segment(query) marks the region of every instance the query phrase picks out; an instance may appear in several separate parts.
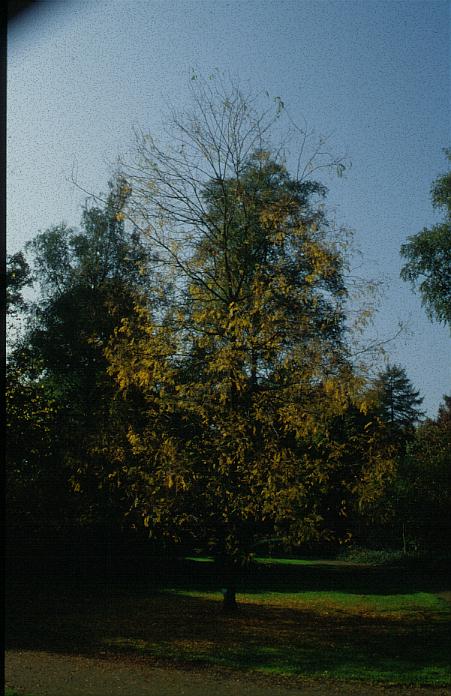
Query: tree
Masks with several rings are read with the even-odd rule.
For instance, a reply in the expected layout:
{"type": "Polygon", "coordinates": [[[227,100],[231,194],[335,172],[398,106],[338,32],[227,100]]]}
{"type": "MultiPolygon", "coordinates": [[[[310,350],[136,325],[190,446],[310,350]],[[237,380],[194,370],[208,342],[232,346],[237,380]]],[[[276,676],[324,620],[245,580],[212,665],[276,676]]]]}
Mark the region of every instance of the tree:
{"type": "Polygon", "coordinates": [[[31,269],[22,251],[7,257],[6,286],[6,310],[10,321],[8,339],[11,348],[6,367],[6,379],[5,398],[6,414],[5,425],[6,445],[5,458],[6,506],[8,541],[15,549],[26,538],[36,539],[35,534],[42,531],[44,520],[48,530],[55,523],[55,519],[67,503],[63,490],[64,484],[53,459],[52,434],[55,430],[56,412],[54,401],[42,381],[31,376],[29,370],[22,369],[24,362],[17,347],[19,332],[13,332],[13,323],[28,310],[22,294],[24,288],[32,284],[31,269]]]}
{"type": "Polygon", "coordinates": [[[419,408],[424,398],[419,396],[420,392],[415,390],[407,376],[405,369],[398,365],[388,365],[386,369],[379,374],[374,383],[374,390],[377,403],[376,409],[379,416],[391,426],[392,432],[407,436],[413,433],[414,426],[425,415],[419,408]]]}
{"type": "Polygon", "coordinates": [[[234,572],[239,564],[247,560],[259,532],[270,530],[293,544],[330,534],[319,503],[336,483],[332,472],[338,469],[355,484],[358,473],[341,468],[340,448],[330,435],[329,420],[345,411],[358,388],[346,349],[344,255],[322,208],[326,187],[306,176],[291,177],[282,158],[266,140],[274,121],[267,112],[262,113],[236,88],[227,92],[203,82],[193,91],[194,111],[173,115],[171,137],[177,148],[163,149],[149,136],[139,134],[137,160],[122,169],[132,189],[127,211],[134,224],[145,230],[162,267],[161,292],[169,288],[167,306],[157,313],[145,308],[121,325],[107,351],[111,371],[126,398],[141,397],[147,407],[144,420],[128,429],[132,458],[124,459],[116,474],[116,483],[129,492],[133,514],[152,532],[180,540],[190,537],[210,548],[224,568],[225,606],[235,606],[234,572]]]}
{"type": "Polygon", "coordinates": [[[22,294],[23,288],[31,284],[32,280],[29,266],[22,251],[7,257],[6,286],[6,309],[8,313],[15,314],[26,307],[22,294]]]}
{"type": "Polygon", "coordinates": [[[104,206],[87,205],[82,216],[82,229],[78,231],[65,225],[54,226],[38,234],[26,247],[31,258],[35,278],[39,281],[39,298],[29,307],[28,328],[16,349],[13,358],[21,376],[19,381],[29,389],[44,388],[51,397],[58,415],[52,433],[53,449],[66,482],[71,481],[74,491],[82,492],[79,513],[86,522],[98,522],[102,515],[111,516],[110,492],[99,488],[99,469],[103,474],[108,464],[104,454],[105,441],[117,443],[121,436],[120,415],[121,403],[114,399],[115,385],[108,375],[104,348],[122,318],[133,314],[135,302],[149,289],[149,254],[136,231],[129,232],[122,213],[128,194],[127,183],[117,178],[111,185],[104,206]]]}
{"type": "MultiPolygon", "coordinates": [[[[407,243],[401,246],[401,254],[407,261],[401,271],[401,278],[411,283],[413,287],[418,286],[423,302],[430,318],[451,325],[451,171],[447,173],[437,178],[432,187],[431,194],[434,207],[444,211],[444,221],[409,237],[407,243]]],[[[445,150],[447,158],[451,161],[451,150],[445,150]]]]}
{"type": "Polygon", "coordinates": [[[446,424],[450,425],[451,421],[451,395],[443,395],[443,403],[439,407],[437,419],[437,423],[441,425],[445,425],[446,424]]]}
{"type": "Polygon", "coordinates": [[[21,320],[26,309],[27,305],[23,297],[23,289],[32,284],[31,270],[22,251],[12,255],[8,255],[6,261],[6,279],[5,314],[4,318],[6,333],[6,345],[10,348],[17,341],[20,334],[21,320]]]}
{"type": "MultiPolygon", "coordinates": [[[[373,400],[372,412],[387,426],[384,437],[386,449],[390,448],[395,465],[393,475],[388,484],[385,494],[379,501],[385,509],[385,514],[379,516],[379,520],[372,526],[379,536],[390,542],[398,543],[401,537],[404,552],[407,552],[407,537],[412,527],[411,520],[413,512],[410,506],[412,499],[411,485],[413,477],[413,470],[417,468],[412,459],[418,438],[418,424],[425,415],[420,409],[423,399],[408,379],[405,369],[398,365],[389,365],[380,373],[373,384],[370,396],[373,400]]],[[[371,529],[367,530],[371,537],[371,529]]]]}
{"type": "Polygon", "coordinates": [[[450,397],[445,396],[436,419],[428,419],[417,427],[414,437],[408,442],[405,457],[401,460],[397,476],[393,484],[393,496],[396,501],[395,518],[402,530],[404,552],[410,549],[443,551],[443,542],[451,536],[451,519],[449,513],[451,502],[451,420],[449,416],[450,397]]]}
{"type": "Polygon", "coordinates": [[[44,526],[49,536],[49,530],[54,530],[57,520],[61,526],[67,514],[68,482],[59,464],[54,445],[57,417],[55,403],[42,381],[30,380],[14,360],[7,365],[5,398],[6,410],[6,455],[5,459],[6,483],[6,504],[8,540],[16,545],[28,538],[36,539],[36,534],[42,533],[44,526]]]}

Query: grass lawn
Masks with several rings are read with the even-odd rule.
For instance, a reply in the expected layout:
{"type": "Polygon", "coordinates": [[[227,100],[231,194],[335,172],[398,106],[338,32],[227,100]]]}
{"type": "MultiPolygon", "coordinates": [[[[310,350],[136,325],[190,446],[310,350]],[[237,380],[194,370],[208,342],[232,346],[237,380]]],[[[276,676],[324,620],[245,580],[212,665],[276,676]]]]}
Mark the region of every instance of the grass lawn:
{"type": "Polygon", "coordinates": [[[45,582],[15,581],[8,599],[7,638],[9,647],[106,656],[146,656],[153,660],[186,666],[194,664],[253,671],[269,675],[439,686],[451,684],[450,604],[442,595],[449,587],[443,569],[369,566],[313,561],[279,561],[261,559],[243,577],[238,588],[239,611],[234,615],[223,614],[221,606],[220,579],[215,566],[206,559],[188,559],[158,573],[127,574],[126,570],[103,581],[54,578],[45,582]]]}

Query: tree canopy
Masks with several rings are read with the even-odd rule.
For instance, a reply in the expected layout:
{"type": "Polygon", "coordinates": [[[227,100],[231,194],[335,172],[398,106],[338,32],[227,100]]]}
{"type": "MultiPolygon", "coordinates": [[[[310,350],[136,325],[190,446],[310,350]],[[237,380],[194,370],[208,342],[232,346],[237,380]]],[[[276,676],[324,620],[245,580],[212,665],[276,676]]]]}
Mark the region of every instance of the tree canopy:
{"type": "MultiPolygon", "coordinates": [[[[418,287],[425,307],[430,318],[451,325],[451,171],[437,178],[432,187],[431,192],[433,205],[444,212],[444,221],[429,228],[425,228],[420,232],[409,237],[407,243],[401,246],[401,255],[407,260],[401,271],[402,279],[410,282],[413,287],[418,287]]],[[[451,161],[451,149],[446,151],[447,158],[451,161]]]]}
{"type": "Polygon", "coordinates": [[[31,285],[32,282],[30,268],[22,251],[7,257],[6,282],[6,309],[9,314],[15,314],[19,311],[24,309],[26,305],[23,298],[22,292],[25,287],[31,285]]]}
{"type": "Polygon", "coordinates": [[[83,212],[81,229],[77,230],[61,224],[39,233],[26,247],[34,277],[39,284],[36,301],[29,303],[26,328],[11,354],[8,374],[9,388],[8,394],[11,415],[9,452],[12,459],[24,449],[19,447],[25,427],[30,431],[32,420],[36,430],[42,419],[39,414],[43,407],[32,416],[27,416],[32,404],[47,400],[53,415],[52,434],[42,433],[51,443],[52,457],[35,455],[33,464],[44,478],[48,477],[48,466],[53,467],[58,476],[75,490],[82,492],[86,508],[82,516],[98,515],[106,497],[98,486],[109,465],[103,456],[103,442],[117,439],[121,431],[114,383],[108,375],[104,349],[121,319],[133,312],[136,301],[148,287],[150,280],[149,254],[136,232],[127,230],[122,212],[128,193],[124,181],[117,179],[110,184],[109,192],[103,207],[88,204],[83,212]],[[30,406],[20,418],[21,393],[30,394],[30,406]]]}

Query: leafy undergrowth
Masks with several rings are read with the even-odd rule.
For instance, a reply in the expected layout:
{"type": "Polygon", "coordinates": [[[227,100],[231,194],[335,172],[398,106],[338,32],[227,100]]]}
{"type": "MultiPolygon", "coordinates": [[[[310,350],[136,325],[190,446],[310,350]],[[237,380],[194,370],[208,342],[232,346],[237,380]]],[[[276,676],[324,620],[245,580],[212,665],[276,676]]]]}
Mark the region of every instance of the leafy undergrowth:
{"type": "Polygon", "coordinates": [[[329,563],[257,563],[242,580],[242,591],[238,596],[240,607],[234,616],[224,614],[221,607],[220,580],[213,565],[191,560],[158,577],[124,577],[108,583],[85,583],[84,589],[70,581],[37,584],[34,588],[25,582],[15,588],[9,601],[8,640],[9,647],[101,655],[137,655],[184,666],[201,664],[292,677],[299,676],[405,684],[444,685],[451,683],[450,606],[440,594],[446,588],[437,572],[429,575],[426,570],[380,569],[329,563]]]}

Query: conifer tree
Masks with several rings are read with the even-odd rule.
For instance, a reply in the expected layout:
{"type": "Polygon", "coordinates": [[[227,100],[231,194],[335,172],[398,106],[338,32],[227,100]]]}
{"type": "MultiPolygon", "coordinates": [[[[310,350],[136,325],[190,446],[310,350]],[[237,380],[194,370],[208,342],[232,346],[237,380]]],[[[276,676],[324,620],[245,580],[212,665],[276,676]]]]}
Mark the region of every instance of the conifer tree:
{"type": "Polygon", "coordinates": [[[377,409],[381,418],[394,429],[406,434],[412,433],[415,424],[420,421],[424,414],[419,408],[423,401],[419,391],[415,390],[407,376],[405,369],[398,365],[388,365],[386,369],[379,374],[374,384],[377,401],[377,409]]]}

